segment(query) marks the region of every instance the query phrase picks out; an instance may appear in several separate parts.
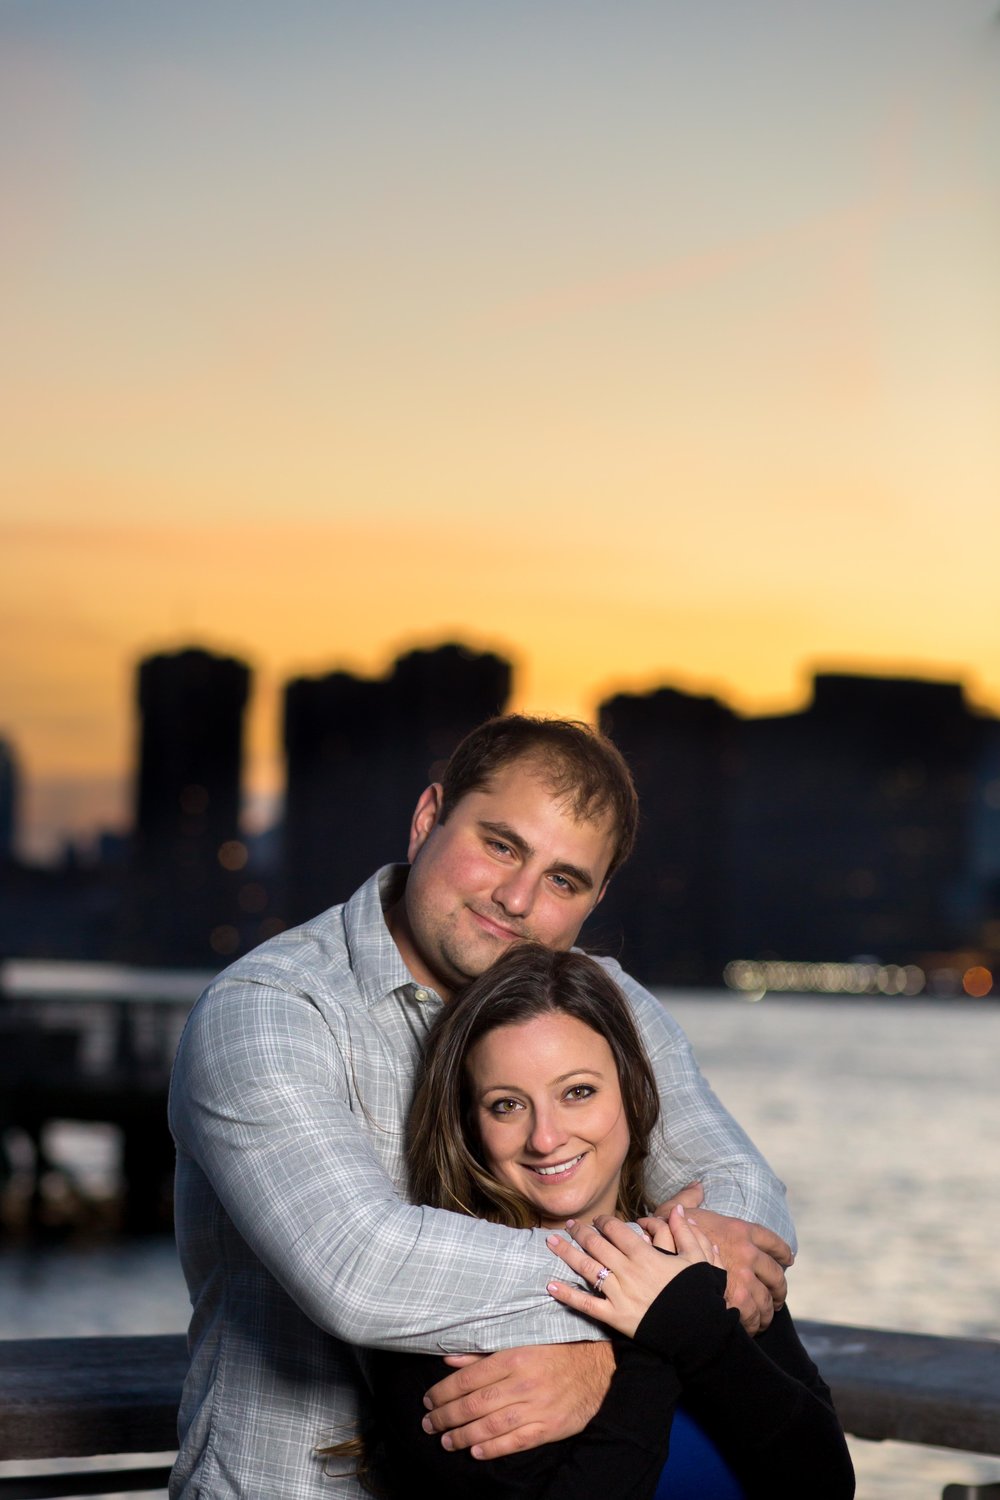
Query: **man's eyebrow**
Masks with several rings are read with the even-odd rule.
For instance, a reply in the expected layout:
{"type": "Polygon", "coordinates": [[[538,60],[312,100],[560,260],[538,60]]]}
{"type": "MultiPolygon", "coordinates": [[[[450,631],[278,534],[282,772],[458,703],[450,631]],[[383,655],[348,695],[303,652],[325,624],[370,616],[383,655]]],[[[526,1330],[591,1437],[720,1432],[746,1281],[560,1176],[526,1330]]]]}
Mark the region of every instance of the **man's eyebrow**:
{"type": "MultiPolygon", "coordinates": [[[[478,826],[484,831],[501,840],[517,850],[524,857],[530,857],[536,852],[521,835],[504,823],[480,820],[478,826]]],[[[559,873],[575,880],[584,889],[588,891],[594,889],[594,876],[586,870],[566,862],[559,862],[552,867],[553,873],[559,873]]]]}
{"type": "Polygon", "coordinates": [[[585,869],[563,862],[553,866],[553,872],[563,874],[575,880],[584,890],[592,890],[594,886],[593,876],[585,869]]]}
{"type": "Polygon", "coordinates": [[[501,822],[494,822],[486,820],[480,820],[479,825],[481,829],[517,849],[524,857],[531,857],[535,851],[524,838],[508,825],[501,822]]]}

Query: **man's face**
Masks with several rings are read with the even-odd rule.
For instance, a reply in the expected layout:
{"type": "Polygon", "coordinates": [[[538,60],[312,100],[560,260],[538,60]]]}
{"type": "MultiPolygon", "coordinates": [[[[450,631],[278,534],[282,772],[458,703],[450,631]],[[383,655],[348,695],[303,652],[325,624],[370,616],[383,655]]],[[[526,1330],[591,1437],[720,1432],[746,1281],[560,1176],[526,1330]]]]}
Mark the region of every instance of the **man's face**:
{"type": "Polygon", "coordinates": [[[609,818],[581,822],[547,784],[544,767],[529,757],[503,767],[485,789],[465,794],[441,822],[441,788],[436,785],[425,790],[414,815],[408,852],[411,865],[404,896],[388,915],[389,929],[412,975],[447,998],[454,989],[483,972],[507,947],[520,940],[534,940],[556,950],[572,947],[582,924],[602,896],[615,841],[609,818]]]}

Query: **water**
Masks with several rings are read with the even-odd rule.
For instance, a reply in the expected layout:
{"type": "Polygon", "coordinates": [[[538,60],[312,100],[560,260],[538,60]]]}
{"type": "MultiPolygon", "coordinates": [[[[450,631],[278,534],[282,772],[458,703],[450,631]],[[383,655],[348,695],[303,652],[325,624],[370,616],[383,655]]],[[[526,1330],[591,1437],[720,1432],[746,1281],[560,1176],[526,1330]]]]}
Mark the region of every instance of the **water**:
{"type": "MultiPolygon", "coordinates": [[[[935,1334],[1000,1338],[1000,1277],[995,1254],[1000,1228],[1000,1094],[996,1076],[1000,1047],[1000,1008],[995,1003],[805,999],[701,1000],[671,995],[668,1004],[691,1038],[705,1075],[787,1184],[799,1238],[799,1256],[789,1276],[789,1306],[801,1318],[935,1334]]],[[[874,1444],[851,1439],[862,1500],[937,1500],[946,1484],[1000,1481],[1000,1460],[894,1443],[874,1444]]]]}
{"type": "MultiPolygon", "coordinates": [[[[1000,1007],[995,1003],[767,998],[756,1004],[732,997],[670,993],[666,1002],[690,1036],[708,1080],[786,1181],[800,1239],[799,1258],[789,1277],[791,1309],[799,1316],[838,1323],[1000,1339],[1000,1275],[996,1268],[996,1245],[1000,1239],[1000,1094],[995,1073],[1000,1052],[1000,1007]]],[[[71,1334],[174,1332],[187,1326],[187,1297],[169,1240],[0,1252],[0,1327],[6,1337],[71,1334]]],[[[899,1444],[873,1444],[852,1440],[861,1500],[939,1500],[944,1484],[1000,1481],[1000,1460],[899,1444]]],[[[52,1146],[98,1184],[113,1166],[113,1138],[99,1128],[64,1127],[52,1146]]]]}

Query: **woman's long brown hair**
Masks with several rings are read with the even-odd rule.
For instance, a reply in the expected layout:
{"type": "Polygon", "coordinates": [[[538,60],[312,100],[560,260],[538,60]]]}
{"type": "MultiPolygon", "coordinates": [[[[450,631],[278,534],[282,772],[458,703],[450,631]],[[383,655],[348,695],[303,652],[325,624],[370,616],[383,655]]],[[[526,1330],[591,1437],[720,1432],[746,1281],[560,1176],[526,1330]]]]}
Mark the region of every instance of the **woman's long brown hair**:
{"type": "Polygon", "coordinates": [[[621,1175],[617,1212],[631,1221],[650,1210],[643,1186],[643,1167],[659,1109],[657,1085],[626,999],[599,962],[580,952],[551,950],[535,943],[517,943],[446,1004],[430,1031],[408,1121],[407,1154],[410,1202],[443,1208],[519,1228],[537,1227],[537,1211],[517,1194],[494,1179],[486,1167],[472,1109],[467,1067],[470,1051],[483,1036],[502,1026],[522,1023],[544,1014],[564,1014],[582,1022],[606,1041],[614,1056],[629,1132],[629,1146],[621,1175]]]}

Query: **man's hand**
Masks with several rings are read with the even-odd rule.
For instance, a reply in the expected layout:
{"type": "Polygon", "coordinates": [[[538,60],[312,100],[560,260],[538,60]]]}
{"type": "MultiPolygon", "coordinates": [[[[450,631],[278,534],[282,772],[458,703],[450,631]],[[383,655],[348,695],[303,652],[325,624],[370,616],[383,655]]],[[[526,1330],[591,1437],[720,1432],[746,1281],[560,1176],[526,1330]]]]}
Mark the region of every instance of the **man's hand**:
{"type": "Polygon", "coordinates": [[[703,1190],[700,1182],[694,1181],[657,1207],[654,1211],[655,1216],[665,1221],[669,1219],[671,1211],[678,1205],[683,1206],[687,1210],[700,1207],[704,1200],[703,1190]]]}
{"type": "Polygon", "coordinates": [[[752,1336],[770,1325],[775,1309],[782,1306],[787,1296],[787,1286],[783,1269],[792,1265],[794,1257],[790,1248],[780,1236],[766,1227],[716,1213],[703,1208],[687,1209],[689,1222],[698,1227],[718,1249],[720,1259],[727,1272],[726,1300],[729,1306],[737,1308],[743,1325],[752,1336]]]}
{"type": "Polygon", "coordinates": [[[425,1431],[442,1433],[442,1445],[449,1449],[470,1448],[473,1458],[490,1459],[532,1448],[579,1433],[597,1411],[608,1389],[615,1362],[609,1342],[583,1342],[579,1343],[521,1347],[484,1356],[449,1356],[447,1362],[459,1368],[427,1391],[424,1400],[429,1410],[422,1423],[425,1431]]]}

